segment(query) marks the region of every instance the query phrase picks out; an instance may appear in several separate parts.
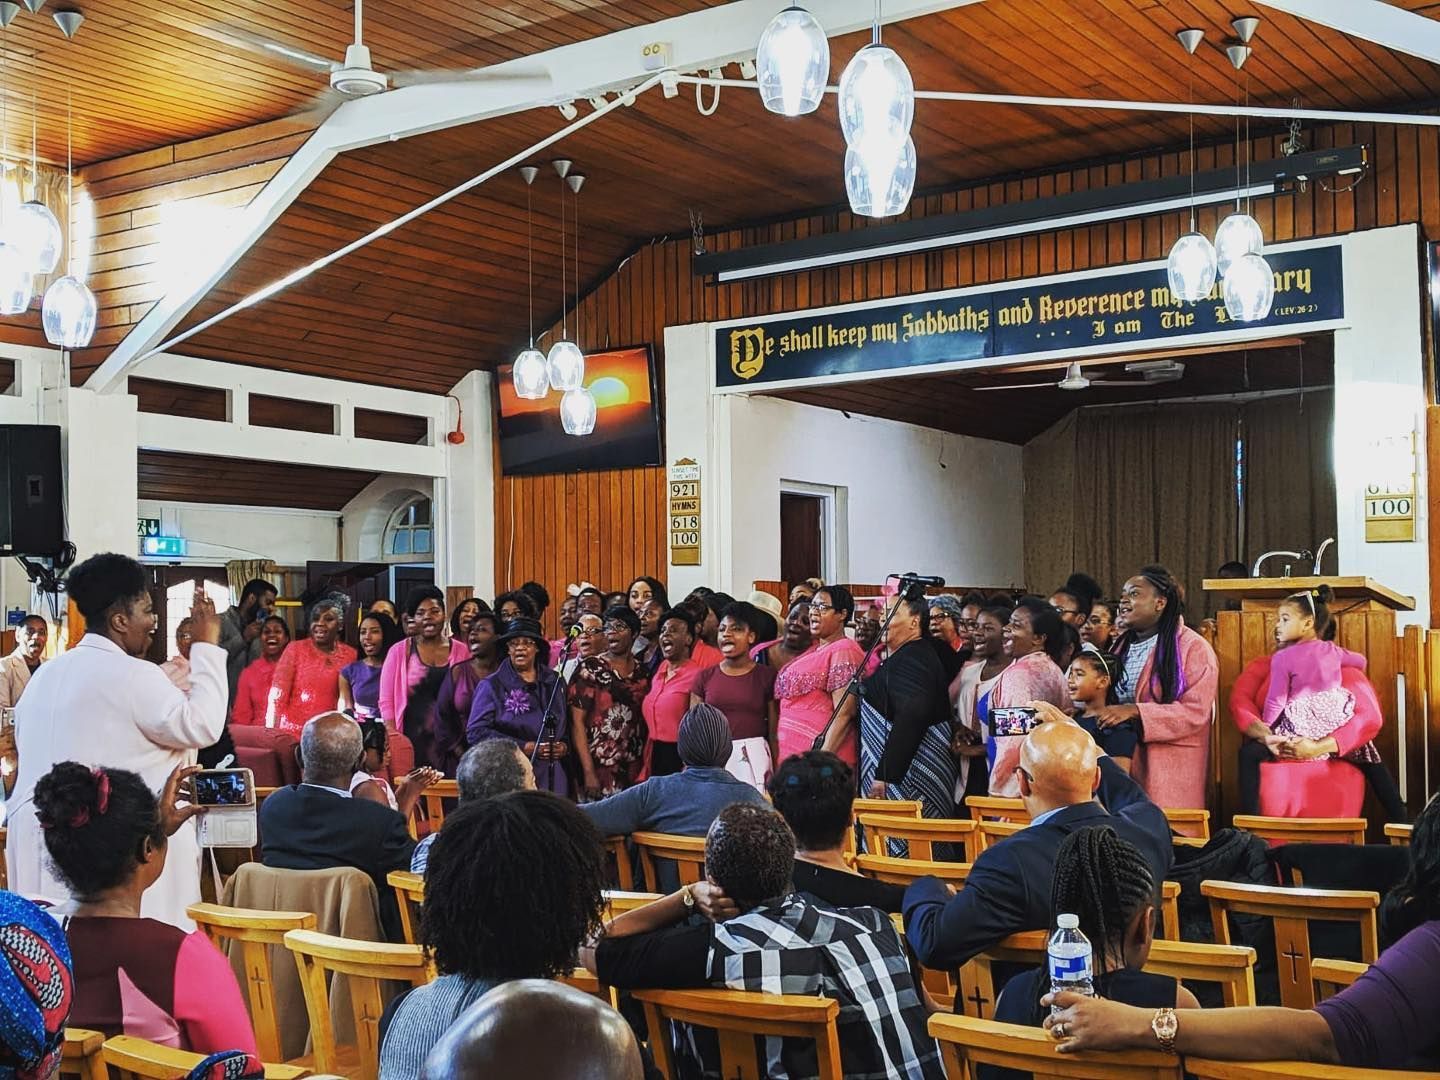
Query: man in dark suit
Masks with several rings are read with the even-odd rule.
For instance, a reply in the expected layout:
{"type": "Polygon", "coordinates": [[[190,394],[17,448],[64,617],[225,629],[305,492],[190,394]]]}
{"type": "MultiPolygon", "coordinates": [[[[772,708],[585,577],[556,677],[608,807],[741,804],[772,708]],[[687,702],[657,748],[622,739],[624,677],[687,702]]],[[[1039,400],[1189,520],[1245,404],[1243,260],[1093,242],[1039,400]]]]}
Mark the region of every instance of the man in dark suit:
{"type": "Polygon", "coordinates": [[[380,900],[381,920],[391,940],[399,939],[399,917],[394,894],[386,880],[389,871],[408,868],[415,841],[410,837],[404,817],[378,802],[350,798],[349,785],[363,755],[362,735],[355,721],[338,712],[329,712],[308,720],[301,735],[302,783],[277,789],[261,805],[259,819],[264,865],[274,868],[312,870],[349,866],[362,870],[374,880],[380,900]]]}
{"type": "Polygon", "coordinates": [[[1017,771],[1021,794],[1032,820],[1027,828],[991,846],[977,858],[962,889],[952,897],[945,885],[931,876],[914,882],[904,896],[906,936],[923,966],[951,970],[1013,933],[1051,928],[1051,897],[1055,859],[1060,845],[1069,834],[1087,826],[1107,825],[1140,850],[1150,867],[1157,889],[1173,864],[1173,845],[1167,819],[1133,779],[1100,751],[1088,733],[1050,706],[1055,718],[1033,729],[1024,742],[1017,771]]]}

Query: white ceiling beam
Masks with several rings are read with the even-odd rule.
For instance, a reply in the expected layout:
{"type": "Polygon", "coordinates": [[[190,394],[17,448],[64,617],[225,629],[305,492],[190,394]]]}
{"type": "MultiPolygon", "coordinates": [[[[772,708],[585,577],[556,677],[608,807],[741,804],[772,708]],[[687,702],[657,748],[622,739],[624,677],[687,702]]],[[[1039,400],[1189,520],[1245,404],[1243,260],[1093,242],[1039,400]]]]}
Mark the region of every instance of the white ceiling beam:
{"type": "MultiPolygon", "coordinates": [[[[246,207],[227,236],[228,249],[208,260],[183,287],[167,292],[135,326],[85,382],[88,389],[115,391],[129,368],[163,341],[340,152],[572,100],[583,102],[586,97],[635,84],[646,77],[640,50],[648,43],[667,42],[671,48],[671,67],[680,72],[706,71],[736,59],[752,56],[764,27],[784,5],[782,0],[736,0],[730,3],[560,47],[484,69],[498,73],[531,74],[548,71],[551,85],[537,95],[534,81],[496,81],[419,85],[347,102],[329,116],[246,207]]],[[[832,36],[869,27],[874,15],[873,0],[811,0],[808,7],[832,36]]],[[[884,5],[883,22],[892,23],[965,6],[984,0],[897,0],[884,5]]],[[[831,58],[836,68],[844,58],[831,58]]]]}
{"type": "Polygon", "coordinates": [[[1430,62],[1440,64],[1440,22],[1379,0],[1257,0],[1262,5],[1430,62]]]}

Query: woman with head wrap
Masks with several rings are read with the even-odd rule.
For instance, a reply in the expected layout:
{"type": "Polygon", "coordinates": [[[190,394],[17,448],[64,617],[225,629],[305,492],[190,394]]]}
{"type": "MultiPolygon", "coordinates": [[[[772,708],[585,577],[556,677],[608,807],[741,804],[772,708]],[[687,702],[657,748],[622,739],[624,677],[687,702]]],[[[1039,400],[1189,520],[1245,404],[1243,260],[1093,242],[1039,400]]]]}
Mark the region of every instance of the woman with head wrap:
{"type": "Polygon", "coordinates": [[[56,1073],[61,1060],[65,1028],[72,1006],[74,991],[70,948],[57,922],[32,902],[10,892],[0,891],[0,925],[7,929],[0,941],[0,1080],[22,1079],[47,1080],[56,1073]]]}
{"type": "Polygon", "coordinates": [[[337,709],[340,699],[339,679],[342,669],[358,660],[356,650],[340,639],[348,597],[338,593],[332,593],[314,602],[310,610],[308,636],[289,643],[276,666],[266,710],[266,726],[283,728],[298,735],[306,722],[314,716],[337,709]]]}

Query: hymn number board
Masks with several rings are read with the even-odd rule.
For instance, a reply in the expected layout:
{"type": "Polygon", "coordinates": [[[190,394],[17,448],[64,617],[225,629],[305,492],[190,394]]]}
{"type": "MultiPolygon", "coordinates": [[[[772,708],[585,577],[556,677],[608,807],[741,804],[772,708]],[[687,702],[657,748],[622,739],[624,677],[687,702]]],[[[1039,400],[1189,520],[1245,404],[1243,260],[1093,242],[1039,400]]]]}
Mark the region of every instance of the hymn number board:
{"type": "Polygon", "coordinates": [[[698,566],[701,562],[701,468],[694,460],[686,458],[676,462],[669,470],[670,561],[673,566],[698,566]]]}

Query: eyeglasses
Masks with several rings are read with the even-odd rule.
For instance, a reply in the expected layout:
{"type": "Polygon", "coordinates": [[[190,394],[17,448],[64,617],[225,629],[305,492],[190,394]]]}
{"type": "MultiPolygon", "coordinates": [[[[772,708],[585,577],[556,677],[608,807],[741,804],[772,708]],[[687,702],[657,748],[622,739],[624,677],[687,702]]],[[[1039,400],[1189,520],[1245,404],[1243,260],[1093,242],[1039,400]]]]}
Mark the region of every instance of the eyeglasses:
{"type": "Polygon", "coordinates": [[[1079,614],[1079,610],[1062,607],[1058,605],[1052,605],[1052,607],[1059,615],[1070,615],[1079,614]]]}
{"type": "Polygon", "coordinates": [[[582,627],[580,633],[585,636],[597,636],[602,635],[605,631],[605,627],[594,627],[586,628],[582,627]]]}
{"type": "Polygon", "coordinates": [[[811,602],[808,606],[810,611],[815,612],[823,612],[836,610],[835,606],[818,602],[811,602]]]}
{"type": "Polygon", "coordinates": [[[978,621],[972,620],[961,619],[956,621],[956,625],[961,629],[974,631],[979,627],[978,621]]]}

